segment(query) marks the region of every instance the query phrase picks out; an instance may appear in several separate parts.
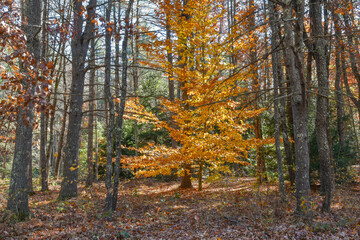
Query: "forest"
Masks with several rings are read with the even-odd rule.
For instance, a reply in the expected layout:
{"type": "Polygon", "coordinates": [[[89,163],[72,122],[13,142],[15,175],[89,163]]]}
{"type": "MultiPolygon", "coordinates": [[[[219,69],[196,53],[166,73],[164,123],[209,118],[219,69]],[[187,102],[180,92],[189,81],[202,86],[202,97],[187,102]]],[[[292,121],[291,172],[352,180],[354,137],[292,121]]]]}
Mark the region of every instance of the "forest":
{"type": "Polygon", "coordinates": [[[0,239],[316,239],[360,239],[360,2],[354,0],[51,0],[0,0],[0,239]]]}

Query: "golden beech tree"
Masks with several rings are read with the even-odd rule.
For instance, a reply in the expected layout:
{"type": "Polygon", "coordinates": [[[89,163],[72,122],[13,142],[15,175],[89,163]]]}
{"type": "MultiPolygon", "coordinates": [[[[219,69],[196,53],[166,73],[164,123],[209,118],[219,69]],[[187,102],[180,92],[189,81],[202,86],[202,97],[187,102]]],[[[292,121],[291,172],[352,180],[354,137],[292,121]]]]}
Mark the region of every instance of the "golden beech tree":
{"type": "MultiPolygon", "coordinates": [[[[244,32],[247,31],[246,23],[234,25],[232,31],[225,33],[223,29],[223,19],[225,19],[224,3],[220,1],[208,0],[185,1],[153,0],[157,7],[157,14],[163,26],[169,27],[173,36],[171,41],[149,31],[149,35],[152,40],[152,44],[142,44],[141,46],[147,53],[149,60],[142,63],[152,67],[164,70],[169,78],[180,83],[181,89],[181,98],[174,101],[163,99],[164,111],[170,112],[172,117],[172,123],[164,122],[158,122],[159,127],[165,127],[169,132],[171,137],[178,142],[179,147],[175,149],[162,146],[149,145],[138,152],[143,153],[141,157],[127,158],[124,162],[130,164],[133,169],[137,169],[137,175],[153,176],[160,174],[171,174],[171,169],[180,169],[179,174],[188,175],[191,169],[197,170],[199,179],[199,189],[201,189],[202,170],[205,165],[214,176],[221,172],[225,173],[230,171],[230,163],[249,164],[245,160],[249,149],[273,141],[269,139],[245,139],[244,135],[252,126],[247,120],[253,118],[261,113],[262,109],[256,109],[242,100],[249,90],[245,87],[251,78],[252,71],[246,67],[236,68],[235,64],[229,64],[229,56],[248,52],[251,47],[246,41],[244,32]],[[167,55],[170,51],[177,60],[174,64],[168,62],[167,55]]],[[[239,13],[239,19],[246,18],[246,11],[239,13]]]]}

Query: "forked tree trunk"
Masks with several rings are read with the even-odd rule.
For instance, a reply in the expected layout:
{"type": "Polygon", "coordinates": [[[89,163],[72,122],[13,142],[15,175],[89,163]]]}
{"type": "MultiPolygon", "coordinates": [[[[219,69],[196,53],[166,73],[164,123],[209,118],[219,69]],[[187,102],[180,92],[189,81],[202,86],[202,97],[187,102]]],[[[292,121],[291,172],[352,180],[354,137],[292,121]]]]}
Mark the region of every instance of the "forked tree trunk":
{"type": "Polygon", "coordinates": [[[116,156],[114,173],[113,196],[112,210],[115,211],[117,204],[118,191],[120,170],[121,158],[122,154],[121,149],[121,138],[122,134],[123,118],[125,110],[126,97],[127,91],[127,75],[128,61],[127,54],[129,33],[130,23],[129,25],[130,14],[133,4],[134,0],[129,0],[127,8],[125,14],[125,28],[123,41],[122,46],[122,51],[121,55],[122,61],[122,66],[121,89],[121,94],[119,110],[117,119],[116,132],[116,156]]]}
{"type": "MultiPolygon", "coordinates": [[[[303,45],[303,34],[304,2],[300,0],[296,0],[294,6],[296,15],[295,26],[295,35],[292,26],[292,22],[286,20],[284,24],[285,39],[286,65],[289,77],[291,89],[291,103],[293,119],[295,150],[296,182],[296,189],[297,211],[301,216],[307,217],[310,213],[310,199],[309,195],[310,191],[309,174],[309,151],[308,144],[307,123],[305,82],[303,64],[303,55],[302,51],[303,45]]],[[[284,19],[292,19],[292,4],[284,6],[284,19]]]]}
{"type": "Polygon", "coordinates": [[[80,135],[82,115],[83,96],[85,73],[85,61],[90,39],[93,34],[94,26],[95,23],[92,21],[95,17],[96,0],[90,0],[87,9],[85,30],[83,32],[83,23],[84,25],[83,15],[81,14],[83,6],[81,1],[73,0],[73,13],[74,17],[73,28],[73,35],[71,43],[72,59],[72,77],[70,103],[69,120],[69,127],[68,127],[66,144],[64,148],[65,157],[64,157],[63,180],[59,196],[59,200],[68,199],[77,196],[78,170],[79,165],[78,156],[80,141],[80,135]]]}

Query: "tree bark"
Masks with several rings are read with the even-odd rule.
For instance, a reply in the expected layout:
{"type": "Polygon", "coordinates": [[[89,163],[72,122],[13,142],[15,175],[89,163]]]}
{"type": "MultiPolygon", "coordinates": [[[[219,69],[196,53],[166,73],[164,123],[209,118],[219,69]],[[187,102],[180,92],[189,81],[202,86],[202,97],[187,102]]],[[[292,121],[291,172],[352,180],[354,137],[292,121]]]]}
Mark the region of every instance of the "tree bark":
{"type": "Polygon", "coordinates": [[[280,146],[281,145],[280,138],[280,127],[279,106],[278,93],[279,83],[282,79],[281,52],[276,49],[280,46],[280,42],[279,35],[280,29],[278,16],[276,16],[276,8],[273,2],[269,1],[270,9],[270,23],[272,35],[271,41],[272,59],[272,65],[274,84],[274,110],[275,132],[275,137],[276,155],[278,168],[279,182],[280,190],[284,199],[286,197],[286,193],[285,189],[283,169],[282,154],[280,146]]]}
{"type": "Polygon", "coordinates": [[[62,124],[60,132],[60,137],[58,145],[58,153],[55,164],[55,168],[54,177],[57,178],[59,174],[60,165],[62,157],[64,137],[65,135],[65,130],[66,126],[67,118],[68,105],[66,97],[64,95],[64,112],[62,124]]]}
{"type": "MultiPolygon", "coordinates": [[[[21,220],[27,219],[30,213],[28,202],[28,198],[29,184],[28,186],[29,168],[30,162],[32,158],[32,150],[33,122],[34,113],[33,104],[29,103],[23,110],[22,106],[18,108],[17,125],[15,140],[15,146],[13,163],[12,167],[7,208],[21,220]]],[[[22,26],[26,35],[27,43],[26,43],[28,52],[32,55],[37,65],[40,59],[40,43],[38,35],[39,29],[41,22],[41,2],[38,0],[29,0],[22,2],[22,10],[23,22],[27,21],[27,24],[22,26]]],[[[25,89],[30,89],[33,94],[34,88],[30,83],[30,75],[27,79],[23,80],[23,85],[25,89]]]]}
{"type": "Polygon", "coordinates": [[[296,187],[297,212],[302,216],[307,217],[310,213],[310,203],[309,162],[309,152],[308,143],[307,122],[306,101],[305,82],[303,66],[303,55],[302,51],[303,45],[303,36],[304,2],[300,0],[295,0],[293,6],[290,3],[284,6],[284,19],[287,19],[284,25],[286,53],[286,65],[289,77],[291,89],[291,102],[293,121],[295,147],[296,187]],[[296,15],[295,26],[295,35],[292,28],[292,23],[288,19],[293,19],[292,12],[292,6],[295,10],[296,15]]]}
{"type": "MultiPolygon", "coordinates": [[[[47,132],[46,121],[47,123],[47,121],[44,110],[42,110],[40,114],[40,173],[41,191],[46,191],[49,189],[48,186],[48,171],[49,165],[48,160],[46,156],[47,132]]],[[[42,61],[45,61],[46,57],[46,36],[47,32],[46,28],[47,10],[47,0],[43,0],[42,24],[42,42],[41,55],[42,61]]]]}
{"type": "Polygon", "coordinates": [[[329,124],[328,117],[328,107],[329,85],[327,62],[327,41],[324,36],[324,32],[322,20],[321,5],[321,0],[310,0],[310,14],[313,46],[312,50],[316,64],[318,87],[316,119],[316,134],[320,165],[320,180],[322,191],[325,197],[322,207],[323,211],[330,212],[332,186],[331,163],[330,148],[328,140],[327,129],[329,124]]]}
{"type": "Polygon", "coordinates": [[[335,64],[336,68],[335,83],[335,88],[337,116],[337,125],[338,139],[341,149],[343,149],[345,142],[346,131],[344,119],[345,116],[344,111],[344,104],[343,91],[341,79],[342,78],[341,55],[341,30],[339,20],[340,20],[339,16],[335,13],[335,9],[332,9],[332,15],[334,20],[335,36],[335,64]]]}
{"type": "Polygon", "coordinates": [[[78,170],[78,156],[82,114],[83,97],[85,73],[85,61],[89,44],[90,37],[92,36],[94,27],[94,22],[92,22],[95,16],[96,0],[90,0],[87,8],[86,23],[85,29],[83,32],[83,15],[81,14],[83,6],[81,1],[73,0],[73,16],[74,20],[73,25],[73,36],[71,41],[72,61],[72,78],[70,102],[69,121],[69,127],[68,127],[66,144],[64,148],[65,158],[64,156],[63,180],[59,196],[59,200],[68,199],[77,196],[78,170]]]}
{"type": "MultiPolygon", "coordinates": [[[[105,202],[105,213],[106,217],[111,218],[113,209],[112,206],[113,202],[112,193],[113,184],[112,186],[113,168],[113,161],[112,163],[113,153],[114,130],[115,122],[115,111],[113,95],[110,88],[111,76],[111,30],[106,25],[105,36],[105,71],[104,94],[108,106],[109,114],[107,129],[107,134],[106,157],[106,170],[105,185],[107,190],[105,202]]],[[[107,6],[106,11],[106,15],[105,19],[106,23],[110,23],[111,12],[112,6],[112,0],[109,0],[107,6]]]]}
{"type": "MultiPolygon", "coordinates": [[[[94,178],[94,165],[93,152],[94,148],[93,146],[94,124],[94,116],[95,104],[95,100],[91,100],[89,103],[89,107],[88,128],[88,135],[87,156],[87,174],[86,185],[87,187],[92,186],[94,178]]],[[[94,67],[95,65],[95,41],[93,38],[91,41],[90,60],[92,68],[93,67],[90,72],[89,83],[89,97],[92,98],[96,98],[95,85],[95,71],[96,71],[94,67]]]]}
{"type": "Polygon", "coordinates": [[[125,110],[126,97],[127,91],[127,74],[128,62],[127,53],[128,43],[130,24],[129,25],[130,14],[133,4],[134,0],[129,0],[127,8],[125,14],[125,25],[124,36],[122,46],[122,52],[121,56],[122,62],[122,66],[121,89],[121,94],[119,110],[116,123],[116,154],[114,174],[112,202],[112,210],[114,211],[116,210],[118,193],[119,180],[121,161],[122,152],[121,151],[121,139],[123,122],[123,118],[125,110]]]}

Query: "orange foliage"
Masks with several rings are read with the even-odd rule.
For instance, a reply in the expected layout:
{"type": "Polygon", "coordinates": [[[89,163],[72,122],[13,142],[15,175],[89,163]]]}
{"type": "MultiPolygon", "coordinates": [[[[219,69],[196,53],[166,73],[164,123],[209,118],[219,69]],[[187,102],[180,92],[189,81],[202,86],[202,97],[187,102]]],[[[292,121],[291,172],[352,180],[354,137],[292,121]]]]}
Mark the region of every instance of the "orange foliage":
{"type": "MultiPolygon", "coordinates": [[[[173,1],[153,0],[157,7],[157,15],[162,21],[163,27],[167,23],[175,36],[172,41],[167,40],[153,32],[148,32],[152,44],[141,44],[142,48],[147,52],[149,61],[142,63],[151,67],[161,69],[166,72],[168,77],[178,81],[182,84],[183,99],[172,102],[166,99],[162,101],[165,111],[172,113],[172,124],[161,122],[157,125],[168,130],[171,137],[179,143],[180,147],[176,149],[150,144],[146,147],[138,150],[142,155],[138,157],[123,158],[123,163],[129,164],[132,169],[137,169],[136,175],[152,176],[160,174],[170,174],[172,169],[177,169],[184,163],[191,164],[195,167],[205,163],[211,172],[229,172],[229,163],[247,164],[246,159],[248,150],[255,147],[272,141],[273,140],[246,139],[244,136],[251,127],[246,120],[258,115],[262,110],[254,110],[244,104],[248,100],[239,98],[249,90],[245,87],[251,78],[251,71],[245,67],[239,70],[229,63],[227,57],[231,54],[238,54],[249,51],[251,44],[247,44],[250,38],[241,33],[247,32],[246,23],[235,25],[232,33],[224,34],[221,26],[225,12],[223,7],[219,1],[209,0],[189,0],[184,7],[181,1],[177,0],[173,1]],[[167,61],[167,55],[170,51],[179,60],[174,66],[167,61]]],[[[246,18],[249,12],[241,11],[238,18],[246,18]]]]}

